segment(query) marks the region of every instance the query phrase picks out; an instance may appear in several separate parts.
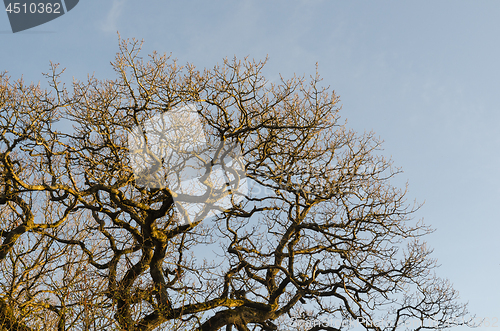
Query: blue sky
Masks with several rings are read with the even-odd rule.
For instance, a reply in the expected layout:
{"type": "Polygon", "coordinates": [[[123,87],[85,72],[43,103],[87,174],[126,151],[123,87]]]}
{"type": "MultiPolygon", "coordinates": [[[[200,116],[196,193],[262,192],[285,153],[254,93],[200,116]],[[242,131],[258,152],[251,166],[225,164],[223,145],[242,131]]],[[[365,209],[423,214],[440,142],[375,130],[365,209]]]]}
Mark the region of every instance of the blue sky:
{"type": "Polygon", "coordinates": [[[396,185],[409,181],[409,199],[426,203],[415,215],[438,230],[426,239],[440,263],[439,275],[450,278],[472,311],[480,317],[500,319],[500,263],[499,216],[495,211],[500,201],[499,157],[500,89],[500,3],[496,1],[310,1],[182,1],[82,0],[72,11],[55,20],[24,32],[12,34],[6,13],[0,15],[0,71],[6,70],[16,79],[23,75],[26,81],[44,80],[41,73],[49,70],[49,60],[66,68],[65,80],[83,79],[94,72],[97,78],[115,78],[110,63],[118,50],[117,31],[125,38],[145,39],[143,56],[153,51],[170,53],[183,64],[189,61],[200,68],[211,67],[226,57],[270,58],[264,72],[271,81],[283,76],[314,74],[317,61],[324,85],[330,85],[341,98],[342,117],[348,119],[348,126],[360,131],[373,131],[384,140],[384,155],[391,156],[395,164],[405,170],[396,185]]]}

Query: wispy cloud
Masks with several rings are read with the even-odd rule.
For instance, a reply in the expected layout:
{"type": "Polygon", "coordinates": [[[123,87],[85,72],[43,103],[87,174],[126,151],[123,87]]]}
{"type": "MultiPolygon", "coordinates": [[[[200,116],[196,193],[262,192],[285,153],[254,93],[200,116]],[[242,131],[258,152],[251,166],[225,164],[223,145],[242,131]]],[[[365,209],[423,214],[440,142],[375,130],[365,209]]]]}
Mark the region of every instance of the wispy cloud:
{"type": "Polygon", "coordinates": [[[113,0],[111,8],[105,18],[100,27],[103,32],[111,32],[115,33],[118,29],[118,21],[122,13],[124,5],[126,1],[127,0],[113,0]]]}

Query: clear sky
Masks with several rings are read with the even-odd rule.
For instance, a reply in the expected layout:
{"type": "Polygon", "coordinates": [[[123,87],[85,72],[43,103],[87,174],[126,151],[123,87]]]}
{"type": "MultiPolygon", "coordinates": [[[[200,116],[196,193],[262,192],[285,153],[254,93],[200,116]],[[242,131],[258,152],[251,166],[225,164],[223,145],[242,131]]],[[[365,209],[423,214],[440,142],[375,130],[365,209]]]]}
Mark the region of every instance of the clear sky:
{"type": "Polygon", "coordinates": [[[397,185],[409,182],[409,199],[426,203],[415,216],[438,230],[426,239],[440,263],[439,275],[450,279],[464,301],[470,301],[470,310],[480,317],[500,319],[500,262],[499,215],[495,211],[500,203],[500,140],[499,136],[500,114],[500,1],[435,0],[431,1],[314,1],[268,0],[184,1],[82,0],[73,10],[53,21],[26,31],[12,34],[6,13],[0,13],[0,71],[6,70],[16,79],[23,75],[27,81],[44,81],[41,72],[48,72],[50,60],[66,68],[65,80],[85,79],[88,73],[102,79],[116,77],[109,64],[118,50],[117,30],[125,38],[145,39],[143,56],[153,51],[171,53],[182,65],[189,61],[200,68],[213,66],[225,57],[270,58],[264,72],[271,81],[282,75],[287,79],[295,73],[308,76],[314,74],[317,61],[324,85],[330,85],[341,98],[342,116],[348,120],[348,126],[360,131],[373,131],[384,140],[384,155],[391,156],[395,164],[404,170],[397,185]]]}

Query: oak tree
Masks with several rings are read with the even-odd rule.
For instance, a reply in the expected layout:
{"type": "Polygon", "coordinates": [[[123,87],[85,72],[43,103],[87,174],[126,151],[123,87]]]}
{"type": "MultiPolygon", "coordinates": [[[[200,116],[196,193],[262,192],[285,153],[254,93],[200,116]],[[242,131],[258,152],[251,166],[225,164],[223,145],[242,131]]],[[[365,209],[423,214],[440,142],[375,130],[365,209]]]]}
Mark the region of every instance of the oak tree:
{"type": "MultiPolygon", "coordinates": [[[[266,81],[262,73],[265,62],[227,60],[211,69],[198,70],[192,65],[181,66],[167,56],[154,53],[145,61],[139,54],[141,42],[120,40],[120,49],[112,65],[117,75],[115,79],[74,81],[70,89],[60,82],[63,71],[52,65],[47,88],[10,79],[5,72],[0,78],[0,329],[5,330],[298,330],[339,330],[348,326],[330,321],[355,320],[366,330],[400,330],[412,320],[411,329],[440,329],[466,322],[466,306],[458,301],[458,293],[445,281],[434,274],[436,263],[422,238],[432,229],[411,217],[419,206],[405,201],[406,189],[396,187],[390,182],[401,171],[380,153],[381,142],[371,133],[357,134],[340,119],[339,97],[329,87],[322,87],[318,73],[308,79],[295,77],[274,83],[266,81]],[[204,150],[184,148],[184,157],[173,160],[150,145],[174,139],[167,133],[157,139],[141,133],[181,109],[190,109],[196,114],[205,136],[204,150]],[[193,197],[175,187],[174,177],[195,163],[203,172],[194,178],[203,192],[193,197]],[[221,186],[210,179],[217,163],[225,172],[228,183],[221,186]],[[139,131],[140,143],[131,148],[131,133],[139,131]],[[199,217],[183,220],[197,204],[199,217]],[[145,158],[133,161],[139,150],[145,158]],[[245,183],[245,190],[236,190],[245,183]]],[[[189,125],[180,135],[190,136],[189,125]]]]}

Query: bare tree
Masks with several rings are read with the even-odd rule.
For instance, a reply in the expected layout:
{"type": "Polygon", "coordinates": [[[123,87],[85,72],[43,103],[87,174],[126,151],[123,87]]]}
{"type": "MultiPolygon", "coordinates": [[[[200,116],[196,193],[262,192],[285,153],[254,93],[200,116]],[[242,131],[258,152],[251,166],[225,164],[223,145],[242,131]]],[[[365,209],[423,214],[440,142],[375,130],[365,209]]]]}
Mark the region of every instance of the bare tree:
{"type": "MultiPolygon", "coordinates": [[[[118,76],[113,80],[74,82],[71,92],[60,81],[58,66],[53,64],[48,89],[0,76],[1,180],[0,259],[0,328],[7,330],[233,330],[339,330],[350,326],[336,321],[355,321],[368,330],[398,330],[412,323],[410,329],[440,329],[466,322],[466,305],[458,303],[458,294],[447,282],[433,275],[436,263],[421,238],[432,229],[410,218],[418,206],[405,202],[405,191],[392,186],[391,179],[400,172],[379,153],[380,143],[373,134],[356,134],[340,121],[337,95],[328,88],[322,88],[318,74],[309,80],[295,77],[272,85],[261,75],[265,62],[228,60],[210,70],[198,71],[191,64],[183,67],[167,57],[154,54],[146,61],[139,57],[140,45],[137,41],[120,41],[120,51],[112,65],[118,76]],[[181,109],[191,109],[198,117],[206,137],[199,146],[168,153],[159,153],[174,136],[160,129],[154,138],[146,129],[181,109]],[[195,178],[202,192],[196,196],[181,190],[179,173],[196,164],[201,173],[195,178]],[[222,186],[211,179],[218,164],[228,182],[222,186]],[[194,205],[199,206],[197,217],[188,217],[194,205]],[[140,137],[131,146],[130,137],[135,133],[140,137]]],[[[188,123],[179,136],[191,137],[188,123]]]]}

